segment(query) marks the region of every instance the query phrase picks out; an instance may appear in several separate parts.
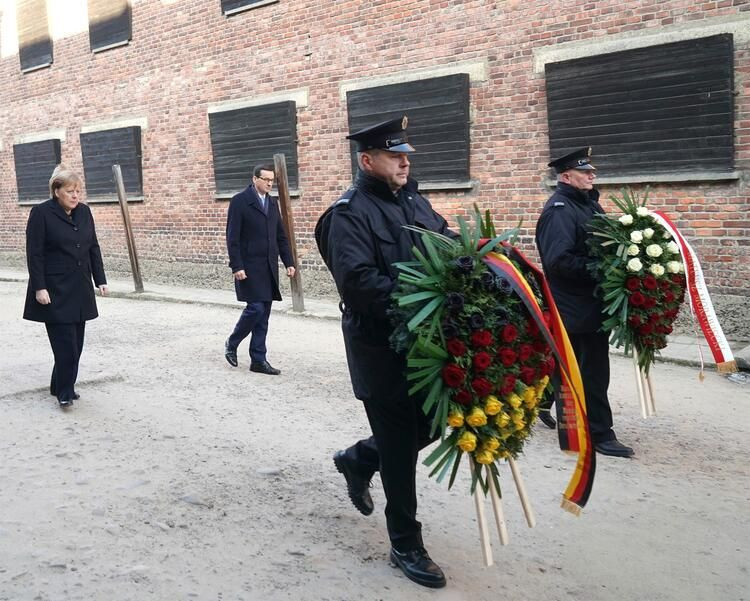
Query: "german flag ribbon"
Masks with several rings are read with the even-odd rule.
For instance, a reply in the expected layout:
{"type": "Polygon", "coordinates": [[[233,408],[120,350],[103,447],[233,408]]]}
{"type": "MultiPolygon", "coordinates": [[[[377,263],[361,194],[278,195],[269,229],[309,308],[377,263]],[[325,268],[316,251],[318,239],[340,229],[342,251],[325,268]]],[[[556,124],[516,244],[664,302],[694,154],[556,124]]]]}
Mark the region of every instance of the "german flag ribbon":
{"type": "Polygon", "coordinates": [[[737,372],[737,365],[717,317],[706,285],[701,266],[695,251],[679,231],[674,223],[662,211],[653,211],[652,215],[672,236],[678,245],[685,269],[688,296],[691,313],[699,325],[715,360],[719,373],[737,372]]]}
{"type": "Polygon", "coordinates": [[[509,258],[500,253],[490,252],[482,259],[495,274],[506,280],[521,299],[556,357],[562,382],[560,401],[563,405],[562,418],[558,429],[561,450],[579,454],[574,473],[563,495],[562,506],[566,510],[578,515],[587,502],[592,488],[595,471],[595,457],[589,431],[582,380],[574,353],[548,285],[541,271],[528,261],[517,249],[512,249],[514,259],[533,274],[540,287],[550,315],[550,327],[546,322],[532,289],[525,278],[509,258]]]}

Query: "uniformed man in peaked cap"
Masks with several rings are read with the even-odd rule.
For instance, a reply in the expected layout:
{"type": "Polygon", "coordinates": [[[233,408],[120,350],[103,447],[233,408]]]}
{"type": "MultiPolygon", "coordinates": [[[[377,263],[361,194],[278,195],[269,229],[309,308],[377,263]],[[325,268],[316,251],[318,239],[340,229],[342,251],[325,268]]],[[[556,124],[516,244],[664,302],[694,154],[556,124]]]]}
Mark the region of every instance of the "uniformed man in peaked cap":
{"type": "MultiPolygon", "coordinates": [[[[600,331],[603,321],[602,302],[595,294],[596,282],[586,266],[592,261],[586,242],[590,235],[587,227],[595,213],[605,213],[598,202],[599,194],[593,187],[597,172],[591,162],[591,148],[586,147],[572,152],[550,162],[548,166],[554,168],[557,174],[557,188],[545,205],[536,226],[536,242],[545,274],[568,334],[581,371],[590,430],[595,449],[601,454],[620,457],[632,457],[633,450],[618,441],[614,432],[612,414],[607,394],[609,382],[609,333],[600,331]]],[[[540,411],[540,418],[552,428],[556,424],[548,412],[540,411]]]]}
{"type": "Polygon", "coordinates": [[[387,313],[398,274],[394,263],[413,260],[411,249],[415,245],[424,252],[420,236],[402,226],[413,225],[441,233],[449,233],[446,222],[418,192],[416,182],[409,177],[409,154],[415,150],[407,141],[407,117],[399,117],[350,134],[348,138],[356,142],[358,172],[352,187],[322,215],[316,227],[316,239],[321,255],[332,273],[342,300],[342,326],[349,370],[355,396],[363,402],[373,435],[334,455],[335,466],[345,477],[349,497],[356,508],[366,516],[375,509],[368,488],[372,476],[379,470],[386,498],[385,514],[391,545],[390,559],[409,579],[424,586],[437,588],[445,586],[444,572],[430,558],[423,545],[420,522],[416,520],[417,501],[415,480],[418,451],[431,442],[429,418],[422,411],[422,400],[408,395],[405,356],[391,349],[389,339],[392,329],[387,313]]]}

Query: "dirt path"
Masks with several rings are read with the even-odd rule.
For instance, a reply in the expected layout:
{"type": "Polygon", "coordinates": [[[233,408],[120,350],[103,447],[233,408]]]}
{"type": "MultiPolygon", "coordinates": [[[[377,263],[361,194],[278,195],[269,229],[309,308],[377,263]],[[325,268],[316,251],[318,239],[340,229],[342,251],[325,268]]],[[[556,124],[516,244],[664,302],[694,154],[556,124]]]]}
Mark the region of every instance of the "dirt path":
{"type": "Polygon", "coordinates": [[[382,489],[377,478],[373,490],[377,511],[367,519],[351,507],[330,458],[333,451],[368,433],[363,409],[351,396],[339,327],[335,322],[272,315],[269,338],[269,360],[284,372],[277,378],[247,372],[246,346],[241,346],[241,368],[231,369],[222,358],[222,343],[237,317],[235,309],[116,299],[99,301],[101,318],[89,323],[78,386],[81,397],[72,411],[63,414],[46,391],[52,357],[42,325],[21,321],[23,284],[0,283],[2,354],[0,361],[0,449],[0,600],[344,600],[577,600],[750,600],[748,564],[750,533],[750,481],[747,464],[750,388],[730,383],[712,372],[701,384],[694,369],[662,365],[654,372],[659,416],[646,422],[640,418],[629,361],[613,357],[612,397],[618,435],[637,450],[637,460],[600,459],[592,499],[580,519],[561,511],[558,498],[571,473],[572,460],[560,454],[552,431],[538,428],[520,464],[537,514],[538,527],[528,530],[506,469],[505,492],[511,544],[503,549],[492,534],[497,565],[483,569],[467,479],[448,492],[420,470],[420,512],[427,548],[449,577],[448,588],[435,592],[413,585],[388,564],[382,489]]]}

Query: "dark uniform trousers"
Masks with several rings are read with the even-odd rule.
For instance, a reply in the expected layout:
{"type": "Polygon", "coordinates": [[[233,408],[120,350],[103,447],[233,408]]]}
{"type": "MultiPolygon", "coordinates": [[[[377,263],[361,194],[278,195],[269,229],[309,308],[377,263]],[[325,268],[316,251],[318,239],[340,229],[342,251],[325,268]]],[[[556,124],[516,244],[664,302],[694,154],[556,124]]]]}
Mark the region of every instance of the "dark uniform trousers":
{"type": "Polygon", "coordinates": [[[409,397],[405,382],[403,394],[391,399],[376,399],[363,401],[373,436],[359,441],[344,451],[346,455],[358,464],[362,474],[366,477],[379,471],[387,501],[385,511],[387,527],[392,546],[399,551],[407,551],[423,546],[421,534],[421,523],[417,520],[416,469],[419,451],[435,440],[437,436],[429,437],[431,416],[425,415],[422,409],[422,400],[409,397]]]}
{"type": "Polygon", "coordinates": [[[65,401],[74,399],[74,386],[77,378],[79,363],[84,341],[85,321],[76,323],[45,323],[46,329],[54,357],[54,364],[50,384],[50,393],[57,396],[58,400],[65,401]]]}

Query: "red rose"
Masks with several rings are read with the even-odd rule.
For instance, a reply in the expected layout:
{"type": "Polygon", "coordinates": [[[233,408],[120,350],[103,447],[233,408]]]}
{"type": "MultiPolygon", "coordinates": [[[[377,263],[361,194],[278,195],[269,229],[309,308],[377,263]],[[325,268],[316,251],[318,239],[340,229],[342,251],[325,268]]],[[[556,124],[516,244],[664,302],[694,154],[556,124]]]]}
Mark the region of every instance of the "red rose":
{"type": "Polygon", "coordinates": [[[533,347],[528,344],[521,344],[518,357],[521,362],[526,362],[530,358],[533,353],[533,347]]]}
{"type": "Polygon", "coordinates": [[[641,317],[638,315],[633,315],[629,317],[628,322],[629,322],[631,326],[636,327],[640,326],[642,323],[641,317]]]}
{"type": "Polygon", "coordinates": [[[467,389],[461,389],[455,392],[454,400],[458,403],[462,405],[467,406],[471,403],[473,396],[467,389]]]}
{"type": "Polygon", "coordinates": [[[542,353],[546,353],[547,351],[547,347],[546,343],[542,340],[541,339],[537,339],[535,340],[534,340],[532,345],[535,352],[542,353]]]}
{"type": "Polygon", "coordinates": [[[646,309],[650,309],[656,306],[657,302],[655,298],[651,297],[646,297],[643,305],[646,309]]]}
{"type": "Polygon", "coordinates": [[[466,347],[463,342],[457,339],[451,339],[447,341],[446,346],[447,349],[450,354],[457,357],[462,356],[466,353],[466,347]]]}
{"type": "Polygon", "coordinates": [[[664,294],[664,301],[668,303],[672,302],[675,300],[675,296],[671,291],[667,290],[664,294]]]}
{"type": "Polygon", "coordinates": [[[480,351],[474,355],[473,360],[473,366],[476,371],[484,371],[491,365],[492,361],[492,357],[488,352],[480,351]]]}
{"type": "Polygon", "coordinates": [[[529,318],[526,324],[526,331],[530,336],[534,336],[539,333],[539,328],[537,323],[533,318],[529,318]]]}
{"type": "Polygon", "coordinates": [[[653,326],[650,324],[644,324],[638,328],[638,333],[642,336],[647,336],[651,334],[653,330],[653,326]]]}
{"type": "Polygon", "coordinates": [[[509,324],[504,326],[501,335],[503,341],[507,343],[513,342],[517,338],[518,334],[517,328],[514,326],[509,324]]]}
{"type": "Polygon", "coordinates": [[[626,281],[626,287],[628,290],[633,292],[638,290],[640,287],[640,281],[635,277],[629,277],[626,281]]]}
{"type": "Polygon", "coordinates": [[[452,388],[457,388],[464,382],[466,375],[464,370],[455,364],[447,364],[442,371],[442,376],[446,385],[452,388]]]}
{"type": "Polygon", "coordinates": [[[506,375],[503,380],[502,386],[500,390],[501,394],[504,395],[510,394],[514,390],[516,382],[516,377],[512,375],[506,375]]]}
{"type": "Polygon", "coordinates": [[[643,306],[646,299],[642,293],[638,292],[635,292],[630,296],[629,301],[632,306],[637,307],[643,306]]]}
{"type": "Polygon", "coordinates": [[[657,288],[658,287],[658,283],[656,279],[651,275],[647,275],[643,280],[643,284],[645,288],[649,290],[653,290],[657,288]]]}
{"type": "Polygon", "coordinates": [[[498,356],[500,359],[503,366],[508,367],[512,365],[516,362],[517,358],[517,353],[509,347],[503,347],[498,351],[498,356]]]}
{"type": "Polygon", "coordinates": [[[477,330],[472,334],[471,339],[472,345],[476,347],[484,347],[488,346],[492,344],[492,337],[491,333],[487,330],[477,330]]]}
{"type": "Polygon", "coordinates": [[[665,279],[666,280],[662,280],[659,284],[660,289],[664,291],[664,290],[668,290],[671,286],[671,282],[670,281],[665,279]]]}
{"type": "Polygon", "coordinates": [[[472,381],[471,386],[472,388],[478,396],[483,397],[489,395],[493,390],[493,386],[490,381],[484,378],[477,378],[472,381]]]}
{"type": "Polygon", "coordinates": [[[668,335],[672,333],[673,331],[673,327],[670,325],[664,327],[664,333],[668,335]]]}
{"type": "Polygon", "coordinates": [[[536,374],[536,370],[533,368],[527,366],[523,366],[520,371],[520,378],[526,385],[530,385],[534,382],[536,374]]]}
{"type": "Polygon", "coordinates": [[[546,363],[551,373],[555,370],[556,362],[555,357],[551,356],[547,358],[546,363]]]}

